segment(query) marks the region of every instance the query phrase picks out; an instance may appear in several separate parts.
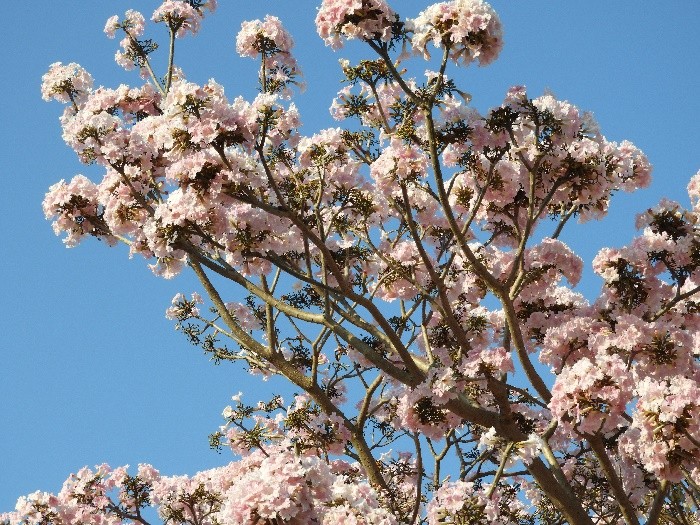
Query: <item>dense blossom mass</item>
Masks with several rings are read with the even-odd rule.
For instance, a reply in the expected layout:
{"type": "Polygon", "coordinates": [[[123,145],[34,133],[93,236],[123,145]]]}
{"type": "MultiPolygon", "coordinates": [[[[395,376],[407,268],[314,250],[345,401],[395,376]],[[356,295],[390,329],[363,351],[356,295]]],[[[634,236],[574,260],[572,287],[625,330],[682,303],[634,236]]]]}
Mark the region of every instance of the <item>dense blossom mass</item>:
{"type": "Polygon", "coordinates": [[[480,0],[457,0],[449,2],[443,2],[430,6],[411,22],[413,32],[411,43],[416,52],[421,52],[428,58],[427,43],[432,42],[435,48],[442,48],[455,62],[467,65],[476,59],[480,65],[487,65],[496,59],[503,45],[501,22],[490,5],[480,0]]]}
{"type": "Polygon", "coordinates": [[[343,45],[343,39],[358,39],[371,40],[376,39],[383,42],[389,41],[393,37],[392,27],[397,17],[385,0],[323,0],[316,17],[316,25],[319,36],[334,49],[340,49],[343,45]]]}
{"type": "MultiPolygon", "coordinates": [[[[637,217],[639,236],[626,246],[599,250],[592,267],[605,284],[593,300],[574,290],[586,265],[561,238],[573,223],[604,218],[616,191],[634,191],[650,184],[651,163],[632,143],[607,140],[590,114],[550,94],[532,95],[521,85],[509,89],[500,105],[481,115],[447,72],[448,66],[486,65],[496,59],[504,43],[498,14],[483,0],[453,0],[429,6],[413,19],[404,19],[383,0],[323,0],[315,18],[319,36],[335,50],[353,38],[369,46],[373,59],[340,62],[346,82],[330,105],[338,126],[302,136],[298,109],[290,99],[302,80],[291,37],[277,17],[243,22],[235,42],[238,55],[260,61],[259,93],[253,100],[229,94],[215,81],[191,83],[171,55],[164,77],[155,74],[148,56],[157,49],[144,15],[132,10],[106,21],[106,36],[124,35],[116,61],[147,78],[139,87],[95,88],[92,77],[77,64],[53,64],[43,79],[41,96],[67,104],[61,119],[63,138],[83,163],[103,166],[104,178],[97,183],[82,175],[52,185],[43,203],[44,213],[69,248],[90,237],[129,246],[131,255],[143,255],[157,275],[169,278],[189,268],[199,277],[204,294],[176,295],[166,314],[187,337],[220,361],[242,361],[252,374],[285,376],[300,392],[289,405],[279,396],[245,405],[240,394],[223,411],[224,425],[210,437],[214,447],[229,446],[240,460],[190,476],[163,476],[151,466],[85,469],[70,477],[58,494],[39,492],[20,498],[15,510],[0,517],[7,525],[148,523],[141,510],[153,504],[164,523],[217,524],[611,524],[697,523],[700,494],[700,236],[700,171],[689,183],[690,209],[667,199],[637,217]],[[235,282],[240,293],[225,298],[210,277],[235,282]],[[425,74],[409,73],[422,58],[431,61],[425,74]]],[[[197,33],[214,0],[165,0],[149,20],[167,27],[171,39],[197,33]]]]}

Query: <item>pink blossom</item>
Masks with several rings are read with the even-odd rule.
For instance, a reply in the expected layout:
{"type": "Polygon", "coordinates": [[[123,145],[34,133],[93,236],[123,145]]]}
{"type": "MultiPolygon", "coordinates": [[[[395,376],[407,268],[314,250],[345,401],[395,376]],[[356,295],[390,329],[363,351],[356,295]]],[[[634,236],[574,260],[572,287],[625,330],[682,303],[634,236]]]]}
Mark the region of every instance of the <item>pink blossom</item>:
{"type": "Polygon", "coordinates": [[[263,21],[257,20],[242,22],[241,27],[236,40],[236,50],[240,56],[254,58],[262,53],[276,55],[276,54],[289,55],[293,46],[292,38],[284,28],[279,18],[273,16],[267,15],[263,21]]]}
{"type": "Polygon", "coordinates": [[[114,38],[117,30],[121,28],[132,38],[136,38],[142,35],[145,29],[145,19],[141,13],[130,9],[126,11],[123,21],[119,19],[118,15],[115,15],[109,18],[106,23],[104,29],[104,33],[110,38],[114,38]]]}
{"type": "Polygon", "coordinates": [[[255,58],[262,55],[264,62],[264,68],[261,72],[260,80],[265,92],[272,93],[280,92],[284,97],[288,98],[292,95],[287,86],[291,84],[299,84],[294,78],[301,74],[297,62],[291,53],[293,42],[291,37],[282,25],[279,19],[273,16],[267,15],[263,21],[258,20],[246,21],[241,24],[241,29],[237,36],[236,45],[237,51],[241,56],[255,58]]]}
{"type": "Polygon", "coordinates": [[[460,371],[467,376],[473,378],[482,376],[486,374],[492,375],[495,374],[513,372],[514,368],[510,354],[501,346],[496,348],[475,348],[470,351],[461,365],[460,371]]]}
{"type": "Polygon", "coordinates": [[[393,418],[388,421],[396,428],[405,429],[419,432],[432,439],[438,440],[443,439],[448,431],[458,427],[462,422],[460,418],[451,412],[441,407],[438,401],[433,400],[433,394],[429,385],[425,383],[415,388],[397,388],[393,403],[394,410],[393,418]]]}
{"type": "Polygon", "coordinates": [[[427,175],[428,160],[424,153],[414,146],[406,146],[397,139],[392,139],[391,143],[371,165],[371,174],[376,184],[377,189],[386,195],[401,197],[400,183],[409,185],[423,178],[427,175]]]}
{"type": "Polygon", "coordinates": [[[175,32],[177,37],[184,37],[188,32],[193,35],[198,34],[203,16],[201,11],[191,6],[187,1],[177,0],[165,0],[154,12],[151,19],[155,22],[165,22],[175,32]]]}
{"type": "Polygon", "coordinates": [[[496,59],[503,45],[500,20],[489,4],[481,0],[454,0],[450,2],[442,2],[430,6],[411,22],[409,27],[413,29],[412,45],[416,52],[422,53],[426,59],[430,56],[426,45],[431,41],[435,47],[442,47],[448,42],[450,47],[450,58],[457,63],[467,65],[477,59],[480,65],[487,65],[496,59]]]}
{"type": "Polygon", "coordinates": [[[633,423],[624,436],[621,445],[621,451],[643,464],[645,469],[663,479],[679,482],[683,475],[681,468],[692,469],[700,459],[700,448],[697,444],[700,439],[700,408],[697,402],[700,397],[700,388],[696,379],[674,375],[674,378],[660,379],[644,378],[636,387],[639,400],[633,415],[633,423]]]}
{"type": "Polygon", "coordinates": [[[690,180],[687,187],[687,191],[693,205],[693,209],[697,212],[700,207],[700,169],[690,180]]]}
{"type": "Polygon", "coordinates": [[[579,282],[583,268],[583,261],[565,244],[557,239],[545,238],[537,245],[529,250],[526,256],[528,268],[539,268],[551,266],[564,276],[574,286],[579,282]]]}
{"type": "Polygon", "coordinates": [[[555,382],[549,407],[553,415],[558,418],[563,427],[575,433],[611,432],[624,423],[623,415],[627,405],[632,399],[633,380],[624,362],[616,355],[603,354],[596,356],[595,362],[585,357],[570,365],[564,367],[555,382]]]}
{"type": "Polygon", "coordinates": [[[114,38],[116,30],[120,27],[120,20],[118,15],[112,15],[107,21],[104,28],[104,33],[110,38],[114,38]]]}
{"type": "Polygon", "coordinates": [[[337,50],[343,46],[341,38],[352,39],[365,39],[369,40],[376,39],[386,41],[390,40],[392,33],[391,29],[396,15],[384,0],[323,0],[316,17],[316,26],[318,34],[323,38],[326,44],[337,50]]]}
{"type": "Polygon", "coordinates": [[[67,247],[75,247],[87,234],[105,238],[110,243],[114,242],[102,221],[100,206],[97,200],[97,186],[83,175],[77,175],[67,184],[63,179],[49,188],[42,205],[46,219],[56,218],[52,225],[56,235],[68,234],[64,241],[67,247]]]}
{"type": "Polygon", "coordinates": [[[75,63],[64,65],[59,62],[51,64],[48,72],[43,75],[41,88],[42,98],[47,101],[54,99],[64,103],[72,102],[79,105],[86,100],[92,90],[93,82],[92,76],[84,69],[79,65],[75,63]]]}
{"type": "Polygon", "coordinates": [[[427,507],[427,521],[429,525],[439,525],[445,523],[460,523],[464,522],[475,523],[497,523],[507,525],[514,524],[518,521],[513,518],[526,509],[521,502],[511,497],[504,497],[508,502],[504,505],[499,505],[502,495],[498,489],[492,491],[491,495],[487,486],[479,488],[472,482],[459,481],[453,482],[445,481],[435,492],[427,507]],[[503,506],[507,513],[501,511],[503,506]]]}

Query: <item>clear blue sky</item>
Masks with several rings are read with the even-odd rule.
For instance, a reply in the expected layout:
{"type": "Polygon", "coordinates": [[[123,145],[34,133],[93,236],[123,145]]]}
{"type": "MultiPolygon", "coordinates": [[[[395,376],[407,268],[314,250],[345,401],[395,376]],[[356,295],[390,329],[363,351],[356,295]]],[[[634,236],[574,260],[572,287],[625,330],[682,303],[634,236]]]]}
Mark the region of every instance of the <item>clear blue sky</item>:
{"type": "MultiPolygon", "coordinates": [[[[12,509],[18,496],[38,489],[57,491],[67,475],[85,465],[151,462],[165,474],[190,473],[230,461],[208,449],[207,437],[221,422],[219,414],[234,393],[260,386],[231,365],[216,367],[174,330],[163,314],[173,294],[197,289],[191,278],[164,281],[153,277],[142,259],[129,260],[124,249],[108,249],[94,241],[67,251],[42,216],[40,204],[48,185],[78,173],[99,177],[98,170],[80,165],[61,139],[58,121],[61,105],[42,103],[39,90],[41,76],[53,61],[78,62],[91,71],[98,85],[138,84],[138,75],[123,72],[112,60],[118,42],[103,37],[104,20],[131,7],[149,16],[159,3],[155,0],[112,0],[108,2],[63,1],[24,2],[2,18],[0,36],[0,64],[3,75],[0,139],[1,174],[5,186],[0,193],[2,243],[0,265],[2,284],[0,347],[0,511],[12,509]]],[[[700,112],[700,40],[696,29],[700,21],[700,3],[694,0],[654,3],[600,0],[572,2],[493,0],[505,27],[505,48],[498,62],[486,68],[471,68],[452,73],[482,111],[500,102],[509,85],[526,84],[532,96],[546,89],[594,113],[608,139],[630,139],[647,153],[655,167],[653,187],[635,195],[619,195],[606,222],[573,227],[565,237],[585,259],[587,267],[599,247],[624,244],[633,234],[633,215],[654,204],[663,195],[686,202],[686,182],[700,167],[697,116],[700,112]]],[[[212,76],[225,86],[229,97],[254,94],[255,63],[236,57],[234,38],[242,19],[262,18],[267,12],[280,16],[294,36],[308,89],[297,101],[307,133],[335,125],[327,111],[339,81],[338,59],[361,50],[359,43],[333,54],[315,34],[313,23],[317,1],[219,0],[220,9],[205,21],[201,35],[181,41],[177,60],[191,81],[203,82],[212,76]]],[[[393,7],[406,16],[414,16],[428,3],[415,0],[394,0],[393,7]]],[[[586,278],[581,286],[589,296],[596,292],[596,280],[586,278]]],[[[163,28],[155,28],[151,34],[165,44],[163,28]]],[[[226,298],[235,299],[236,290],[230,289],[226,298]]]]}

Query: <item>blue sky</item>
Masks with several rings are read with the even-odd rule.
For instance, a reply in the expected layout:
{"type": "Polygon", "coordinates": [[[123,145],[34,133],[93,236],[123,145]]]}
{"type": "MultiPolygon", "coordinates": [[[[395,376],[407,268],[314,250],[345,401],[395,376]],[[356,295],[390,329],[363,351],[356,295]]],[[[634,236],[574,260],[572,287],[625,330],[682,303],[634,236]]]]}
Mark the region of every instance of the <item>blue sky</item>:
{"type": "MultiPolygon", "coordinates": [[[[191,473],[229,461],[230,455],[210,452],[206,438],[221,422],[219,414],[233,393],[267,389],[232,366],[215,366],[197,349],[189,345],[163,316],[173,294],[198,289],[187,275],[169,282],[153,277],[142,259],[129,260],[124,249],[109,249],[95,241],[67,251],[42,216],[41,201],[49,185],[80,172],[98,178],[99,170],[81,165],[62,141],[58,121],[61,105],[43,103],[39,91],[41,76],[53,61],[78,62],[92,72],[97,85],[139,84],[138,74],[123,72],[112,60],[118,42],[103,37],[104,20],[131,7],[149,15],[160,2],[153,0],[112,0],[108,2],[63,1],[59,2],[28,2],[2,18],[0,36],[0,64],[3,75],[0,138],[1,174],[5,187],[0,194],[0,224],[5,236],[0,253],[2,288],[0,344],[0,511],[12,509],[18,496],[38,489],[57,491],[67,475],[85,465],[151,462],[164,473],[191,473]]],[[[452,70],[459,85],[473,95],[473,105],[482,110],[498,104],[509,86],[524,83],[533,97],[547,89],[596,115],[604,134],[611,140],[629,139],[645,151],[655,168],[652,188],[635,194],[617,196],[607,221],[572,227],[564,237],[586,261],[586,269],[599,247],[624,244],[632,237],[634,216],[665,196],[686,202],[686,182],[700,167],[700,143],[697,130],[700,41],[697,35],[700,5],[696,0],[650,3],[627,0],[571,2],[493,0],[505,28],[505,48],[499,60],[489,67],[452,70]]],[[[335,54],[315,35],[313,23],[317,1],[221,0],[218,12],[206,19],[199,37],[180,40],[177,61],[191,81],[203,82],[212,76],[225,86],[229,97],[254,95],[256,63],[235,56],[235,35],[242,20],[278,14],[295,38],[297,55],[309,88],[297,101],[307,135],[334,124],[327,109],[339,85],[338,59],[365,51],[356,43],[335,54]]],[[[393,7],[405,16],[414,16],[428,3],[415,0],[394,0],[393,7]]],[[[595,294],[598,283],[587,277],[580,286],[588,296],[595,294]]],[[[155,27],[150,35],[166,44],[163,28],[155,27]]],[[[227,300],[236,298],[236,289],[224,290],[227,300]]]]}

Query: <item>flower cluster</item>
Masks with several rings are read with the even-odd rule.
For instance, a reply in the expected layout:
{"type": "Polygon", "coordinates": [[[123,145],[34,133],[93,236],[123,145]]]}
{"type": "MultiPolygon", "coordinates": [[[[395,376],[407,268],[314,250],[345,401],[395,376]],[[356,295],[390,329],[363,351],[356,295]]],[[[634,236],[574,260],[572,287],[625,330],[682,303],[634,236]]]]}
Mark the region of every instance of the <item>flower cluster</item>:
{"type": "Polygon", "coordinates": [[[74,247],[89,234],[99,237],[106,237],[112,242],[109,235],[109,231],[103,221],[99,203],[97,199],[98,189],[96,185],[86,177],[82,175],[77,175],[68,183],[62,180],[52,186],[46,196],[42,205],[44,213],[47,218],[58,217],[53,224],[53,228],[56,235],[67,233],[67,237],[63,240],[67,247],[74,247]]]}
{"type": "Polygon", "coordinates": [[[396,19],[395,13],[384,0],[323,0],[316,17],[316,24],[317,32],[332,49],[338,49],[342,47],[342,38],[390,41],[392,34],[392,28],[396,19]]]}
{"type": "Polygon", "coordinates": [[[375,491],[366,483],[349,483],[353,470],[341,462],[328,462],[316,456],[299,456],[285,447],[275,447],[266,455],[259,451],[226,466],[200,472],[192,476],[163,476],[150,465],[139,465],[136,475],[129,475],[126,466],[113,469],[103,464],[94,470],[85,468],[70,477],[57,495],[40,492],[19,499],[14,512],[0,514],[0,520],[11,525],[30,523],[83,523],[93,525],[120,525],[128,522],[148,504],[156,506],[160,516],[165,522],[210,524],[221,523],[236,523],[253,525],[261,520],[272,522],[362,525],[394,525],[398,522],[387,510],[381,507],[375,491]]]}
{"type": "MultiPolygon", "coordinates": [[[[203,16],[202,9],[194,7],[191,2],[183,0],[165,0],[154,12],[151,18],[155,23],[162,22],[167,24],[171,31],[173,31],[177,37],[182,37],[189,33],[193,35],[197,34],[200,29],[203,16]]],[[[213,10],[216,4],[211,4],[213,10]]]]}
{"type": "Polygon", "coordinates": [[[429,525],[470,523],[471,524],[484,524],[497,523],[507,525],[519,523],[518,519],[525,510],[524,506],[520,501],[514,500],[501,493],[496,487],[489,489],[485,487],[477,489],[472,482],[459,481],[443,483],[435,493],[433,498],[427,506],[427,521],[429,525]]]}
{"type": "Polygon", "coordinates": [[[48,71],[42,78],[41,94],[44,100],[48,101],[52,99],[65,103],[72,103],[75,105],[82,103],[88,98],[93,86],[93,78],[86,70],[76,63],[72,63],[65,65],[59,62],[51,64],[48,71]]]}
{"type": "Polygon", "coordinates": [[[503,45],[501,21],[490,5],[482,0],[453,0],[432,5],[422,12],[411,23],[409,27],[413,32],[411,43],[415,51],[421,53],[428,59],[427,43],[431,42],[435,47],[444,48],[454,62],[467,65],[476,60],[481,65],[487,65],[494,61],[500,52],[503,45]]]}
{"type": "MultiPolygon", "coordinates": [[[[143,77],[153,73],[149,62],[149,55],[158,48],[158,44],[150,39],[139,40],[145,31],[146,20],[140,12],[128,9],[122,19],[117,15],[110,17],[105,24],[104,33],[110,38],[114,38],[118,30],[123,30],[125,36],[120,42],[121,49],[115,53],[115,61],[126,70],[131,70],[138,66],[143,77]]],[[[157,23],[165,23],[171,33],[171,38],[182,37],[188,33],[194,35],[199,31],[204,14],[204,10],[215,11],[217,4],[217,0],[164,0],[162,4],[154,11],[151,20],[157,23]]]]}
{"type": "Polygon", "coordinates": [[[293,46],[293,41],[289,33],[284,29],[279,18],[268,15],[263,21],[259,20],[247,21],[242,22],[240,31],[237,36],[236,43],[236,51],[240,56],[254,58],[261,54],[265,56],[275,56],[278,60],[282,58],[275,55],[289,55],[293,46]]]}
{"type": "Polygon", "coordinates": [[[134,38],[141,36],[145,30],[145,19],[140,12],[131,9],[126,11],[124,18],[121,21],[118,15],[114,15],[107,20],[104,28],[104,32],[108,38],[114,38],[118,29],[123,29],[125,33],[134,38]]]}
{"type": "Polygon", "coordinates": [[[263,21],[257,20],[242,22],[236,41],[236,50],[240,56],[254,58],[261,56],[263,60],[260,82],[265,93],[275,93],[280,92],[287,98],[291,97],[291,91],[288,87],[289,84],[296,84],[295,78],[301,74],[297,61],[291,53],[294,42],[277,17],[267,15],[263,21]]]}
{"type": "Polygon", "coordinates": [[[632,399],[633,380],[623,361],[617,356],[601,355],[595,363],[584,357],[570,366],[566,366],[558,376],[552,391],[552,398],[549,407],[553,414],[566,428],[582,434],[593,434],[597,432],[610,433],[625,424],[623,416],[627,405],[632,399]]]}
{"type": "Polygon", "coordinates": [[[651,378],[645,378],[636,388],[639,399],[633,422],[621,445],[622,450],[643,465],[645,469],[663,479],[677,482],[683,479],[684,473],[696,468],[700,459],[700,407],[698,401],[700,397],[700,385],[697,378],[675,376],[671,379],[656,380],[651,378]]]}

